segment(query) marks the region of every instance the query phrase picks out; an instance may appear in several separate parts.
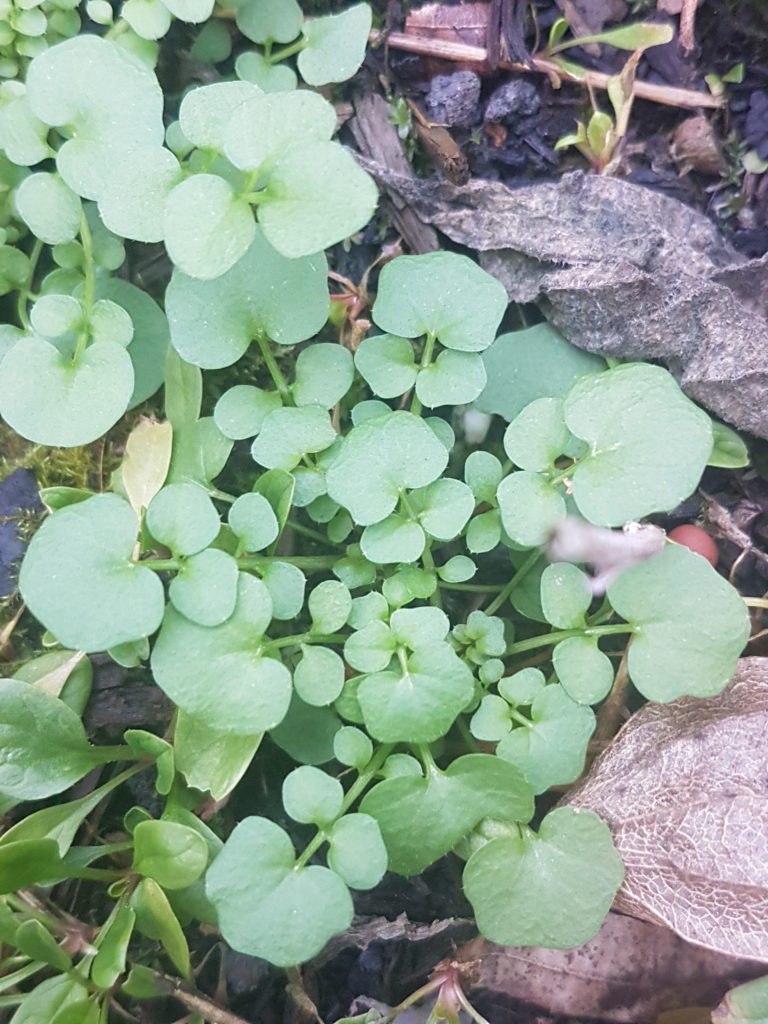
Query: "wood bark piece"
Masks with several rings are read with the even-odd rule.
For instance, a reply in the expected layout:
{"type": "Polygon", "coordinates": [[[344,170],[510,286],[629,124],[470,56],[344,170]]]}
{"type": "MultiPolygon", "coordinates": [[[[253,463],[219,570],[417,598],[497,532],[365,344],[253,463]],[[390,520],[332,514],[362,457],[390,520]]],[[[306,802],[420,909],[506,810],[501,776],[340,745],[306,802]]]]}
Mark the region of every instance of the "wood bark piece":
{"type": "MultiPolygon", "coordinates": [[[[585,945],[573,950],[503,947],[479,938],[460,949],[457,957],[472,967],[470,999],[490,1021],[519,1019],[513,1011],[521,1002],[539,1007],[551,1015],[561,1014],[571,1018],[592,1018],[616,1024],[653,1024],[661,1013],[687,1006],[715,1006],[729,988],[764,973],[765,966],[754,961],[732,958],[687,943],[668,929],[611,911],[597,936],[585,945]]],[[[532,1013],[525,1018],[538,1019],[532,1013]]]]}
{"type": "Polygon", "coordinates": [[[672,198],[621,179],[575,172],[557,180],[511,189],[498,182],[475,180],[460,188],[432,179],[425,181],[393,175],[386,167],[363,163],[372,174],[410,203],[414,211],[457,243],[479,251],[481,265],[504,284],[512,302],[538,301],[546,317],[571,342],[584,350],[628,358],[664,360],[690,396],[734,426],[768,438],[768,256],[750,262],[730,248],[707,217],[672,198]]]}
{"type": "Polygon", "coordinates": [[[734,677],[722,694],[708,699],[682,698],[667,704],[648,704],[635,713],[607,750],[597,759],[585,781],[567,794],[566,803],[594,811],[608,823],[626,869],[625,881],[615,901],[615,909],[669,927],[688,941],[726,954],[768,962],[768,658],[743,658],[734,677]]]}

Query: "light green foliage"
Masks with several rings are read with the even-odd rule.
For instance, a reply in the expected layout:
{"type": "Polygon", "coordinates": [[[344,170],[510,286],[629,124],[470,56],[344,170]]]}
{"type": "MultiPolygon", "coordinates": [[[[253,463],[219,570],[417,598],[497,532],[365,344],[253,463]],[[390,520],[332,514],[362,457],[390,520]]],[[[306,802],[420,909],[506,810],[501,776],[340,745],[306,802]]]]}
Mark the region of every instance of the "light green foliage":
{"type": "Polygon", "coordinates": [[[521,471],[504,478],[499,486],[497,493],[502,525],[511,539],[522,546],[531,547],[543,544],[552,528],[565,514],[565,502],[560,492],[552,486],[540,475],[526,471],[521,471]]]}
{"type": "Polygon", "coordinates": [[[212,501],[200,488],[193,484],[174,484],[162,488],[152,500],[147,510],[145,522],[150,532],[155,539],[169,548],[176,555],[192,555],[206,548],[217,535],[220,527],[220,520],[212,501]]]}
{"type": "Polygon", "coordinates": [[[149,820],[138,823],[133,833],[134,846],[133,867],[136,872],[146,877],[152,878],[165,889],[181,889],[193,883],[202,873],[208,861],[208,850],[204,839],[192,828],[170,821],[159,821],[149,820]]]}
{"type": "Polygon", "coordinates": [[[19,214],[34,234],[47,244],[53,245],[73,240],[77,236],[80,224],[81,212],[81,204],[77,195],[55,174],[41,172],[25,178],[16,191],[14,201],[19,214]]]}
{"type": "Polygon", "coordinates": [[[556,563],[546,567],[542,573],[540,585],[542,609],[547,621],[557,628],[567,629],[583,625],[585,615],[591,603],[592,598],[587,575],[570,563],[556,563]]]}
{"type": "Polygon", "coordinates": [[[301,9],[296,0],[247,0],[238,6],[236,16],[237,26],[244,35],[255,43],[262,44],[267,42],[288,43],[295,39],[300,32],[303,18],[301,9]]]}
{"type": "Polygon", "coordinates": [[[339,14],[316,18],[305,22],[304,29],[305,45],[298,56],[298,66],[302,76],[308,84],[318,86],[333,82],[341,82],[352,76],[362,63],[372,18],[371,9],[367,3],[360,3],[339,14]]]}

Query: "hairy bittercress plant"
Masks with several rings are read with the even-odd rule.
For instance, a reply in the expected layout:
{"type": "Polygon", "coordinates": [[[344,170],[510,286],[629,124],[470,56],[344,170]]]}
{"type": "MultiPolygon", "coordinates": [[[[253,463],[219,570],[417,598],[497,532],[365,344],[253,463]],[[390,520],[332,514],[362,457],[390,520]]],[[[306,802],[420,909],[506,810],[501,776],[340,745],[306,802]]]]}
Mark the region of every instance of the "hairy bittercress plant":
{"type": "MultiPolygon", "coordinates": [[[[0,938],[28,956],[28,976],[50,964],[59,972],[29,995],[24,1012],[82,1005],[85,1020],[106,1020],[107,993],[130,970],[122,991],[137,998],[160,994],[148,969],[125,960],[133,929],[159,941],[181,976],[191,972],[182,922],[217,924],[232,947],[285,967],[310,959],[353,919],[352,891],[376,887],[386,870],[413,876],[453,850],[466,861],[463,883],[484,935],[500,943],[573,947],[595,934],[622,880],[622,868],[606,826],[593,814],[564,807],[536,819],[535,796],[580,776],[599,703],[614,684],[613,655],[629,643],[627,671],[649,700],[718,693],[728,680],[749,630],[746,609],[735,591],[701,558],[675,545],[619,576],[596,609],[583,570],[566,562],[549,566],[540,546],[566,513],[606,527],[670,509],[694,490],[713,449],[713,426],[663,368],[636,363],[612,367],[572,348],[546,326],[496,337],[508,302],[503,287],[466,257],[446,252],[396,258],[380,274],[371,333],[352,354],[329,331],[325,249],[366,225],[377,201],[374,185],[336,141],[334,108],[275,61],[274,43],[289,44],[305,82],[315,85],[349,76],[359,64],[371,15],[366,5],[304,23],[296,3],[252,0],[236,9],[239,30],[262,46],[243,79],[189,89],[176,121],[164,130],[161,91],[151,65],[110,39],[79,35],[34,57],[24,86],[0,109],[1,170],[13,200],[5,219],[36,240],[0,249],[3,288],[18,295],[19,324],[0,333],[0,413],[21,435],[42,444],[79,445],[95,439],[164,384],[164,421],[141,420],[129,437],[123,462],[106,494],[58,487],[42,494],[50,512],[31,542],[18,578],[21,595],[56,647],[0,683],[0,790],[4,808],[60,794],[97,765],[125,761],[131,766],[87,797],[31,812],[0,838],[0,938]],[[88,654],[105,651],[126,667],[144,663],[178,710],[166,738],[130,729],[120,747],[91,746],[80,720],[90,684],[88,654]],[[104,880],[116,904],[93,946],[76,965],[13,892],[68,878],[104,880]],[[297,764],[282,781],[286,816],[315,831],[300,851],[286,828],[257,813],[221,837],[191,812],[206,795],[222,801],[234,790],[262,744],[261,757],[276,743],[297,764]],[[125,842],[73,847],[79,827],[100,800],[151,761],[163,810],[158,819],[136,806],[125,816],[125,842]],[[163,310],[144,290],[109,274],[123,263],[124,241],[164,242],[174,266],[163,310]],[[455,435],[444,410],[474,402],[509,421],[500,446],[471,452],[455,435]],[[258,375],[238,379],[211,407],[203,398],[203,370],[231,367],[245,356],[258,375]],[[218,479],[242,481],[236,494],[219,488],[218,479]],[[529,651],[541,652],[539,668],[524,665],[529,651]]],[[[194,22],[210,17],[211,5],[127,0],[123,17],[145,40],[162,37],[171,15],[194,22]]]]}

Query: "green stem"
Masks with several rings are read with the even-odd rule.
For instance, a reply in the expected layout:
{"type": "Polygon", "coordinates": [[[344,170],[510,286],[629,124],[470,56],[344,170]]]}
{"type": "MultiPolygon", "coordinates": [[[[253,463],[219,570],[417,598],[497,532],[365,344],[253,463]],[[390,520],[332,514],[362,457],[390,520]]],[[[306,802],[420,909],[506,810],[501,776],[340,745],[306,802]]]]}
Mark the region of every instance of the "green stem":
{"type": "MultiPolygon", "coordinates": [[[[419,369],[423,370],[431,364],[435,346],[436,336],[430,333],[426,335],[425,345],[420,363],[419,369]]],[[[420,415],[422,410],[422,404],[414,390],[410,412],[416,415],[420,415]]]]}
{"type": "MultiPolygon", "coordinates": [[[[251,569],[262,570],[275,563],[280,562],[293,565],[300,569],[308,571],[324,571],[332,568],[338,560],[338,556],[334,555],[326,556],[265,556],[251,555],[238,559],[238,566],[242,569],[251,569]]],[[[141,563],[150,565],[153,563],[141,563]]]]}
{"type": "MultiPolygon", "coordinates": [[[[348,810],[367,787],[375,776],[394,747],[394,744],[382,744],[345,795],[339,817],[343,815],[348,810]]],[[[327,838],[324,831],[318,829],[317,833],[304,849],[296,861],[295,870],[303,868],[316,851],[323,845],[327,838]]]]}
{"type": "Polygon", "coordinates": [[[290,388],[281,370],[271,349],[268,338],[261,332],[257,332],[256,341],[265,364],[275,385],[285,404],[293,404],[290,388]]]}
{"type": "Polygon", "coordinates": [[[127,21],[120,17],[105,34],[104,38],[110,40],[114,40],[126,31],[128,30],[129,26],[127,21]]]}
{"type": "Polygon", "coordinates": [[[321,634],[303,633],[274,639],[266,642],[261,649],[265,652],[291,646],[299,646],[305,643],[314,643],[343,644],[348,637],[344,634],[321,634]]]}
{"type": "Polygon", "coordinates": [[[327,547],[331,546],[344,551],[344,545],[331,541],[320,532],[291,520],[287,520],[286,527],[299,534],[315,541],[327,547]]]}
{"type": "Polygon", "coordinates": [[[27,331],[31,331],[31,325],[27,309],[27,304],[29,300],[37,264],[42,251],[43,244],[41,240],[36,239],[29,257],[29,268],[27,276],[19,293],[17,303],[17,310],[18,318],[21,324],[27,331]]]}
{"type": "Polygon", "coordinates": [[[82,301],[84,309],[85,321],[77,337],[73,355],[73,363],[77,363],[86,348],[89,336],[89,327],[88,320],[91,309],[95,301],[96,283],[93,254],[93,239],[87,218],[84,212],[81,216],[79,233],[83,250],[84,287],[82,301]]]}
{"type": "Polygon", "coordinates": [[[563,640],[575,637],[596,637],[632,633],[636,632],[636,628],[626,623],[612,625],[600,626],[583,629],[572,629],[556,631],[519,641],[510,645],[505,652],[505,657],[539,648],[553,645],[563,640]]]}
{"type": "Polygon", "coordinates": [[[498,594],[485,610],[486,614],[491,615],[502,606],[509,597],[520,584],[533,567],[538,560],[541,554],[540,549],[534,549],[515,573],[509,582],[498,594]]]}
{"type": "Polygon", "coordinates": [[[440,581],[438,585],[441,589],[483,594],[498,593],[505,588],[501,585],[490,585],[457,583],[448,583],[440,581]]]}
{"type": "MultiPolygon", "coordinates": [[[[422,556],[422,558],[425,568],[434,575],[436,580],[438,579],[435,564],[431,550],[431,542],[427,541],[422,556]]],[[[436,586],[434,591],[430,598],[430,603],[437,608],[442,608],[442,597],[440,591],[439,586],[436,586]]]]}
{"type": "Polygon", "coordinates": [[[509,708],[508,711],[509,716],[519,724],[529,728],[533,725],[532,721],[525,716],[520,712],[513,708],[509,708]]]}
{"type": "Polygon", "coordinates": [[[140,561],[134,561],[132,564],[148,568],[158,572],[163,571],[178,571],[181,567],[182,563],[180,559],[171,558],[167,559],[152,559],[140,561]]]}
{"type": "Polygon", "coordinates": [[[304,36],[292,43],[268,55],[266,51],[264,55],[270,64],[275,64],[299,52],[307,46],[307,41],[304,36]]]}

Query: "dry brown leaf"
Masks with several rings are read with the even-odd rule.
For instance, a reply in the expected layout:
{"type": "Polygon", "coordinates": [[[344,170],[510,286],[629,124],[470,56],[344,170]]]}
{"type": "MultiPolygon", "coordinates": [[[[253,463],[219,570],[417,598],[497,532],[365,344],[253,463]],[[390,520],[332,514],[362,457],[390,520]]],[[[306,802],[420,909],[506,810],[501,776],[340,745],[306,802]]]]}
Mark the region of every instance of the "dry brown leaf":
{"type": "Polygon", "coordinates": [[[502,947],[478,938],[460,950],[458,956],[472,966],[471,1001],[492,1021],[519,1019],[511,1011],[511,1000],[539,1006],[551,1014],[561,1014],[576,1018],[595,1018],[620,1024],[650,1024],[663,1012],[694,1004],[714,1007],[730,987],[764,973],[764,965],[726,956],[688,944],[668,929],[616,913],[610,913],[597,936],[584,946],[572,950],[502,947]]]}
{"type": "Polygon", "coordinates": [[[431,3],[408,12],[405,22],[405,33],[457,43],[484,47],[488,28],[490,3],[476,2],[452,6],[441,3],[431,3]]]}
{"type": "Polygon", "coordinates": [[[569,793],[565,802],[597,812],[609,825],[626,869],[626,877],[614,908],[671,928],[688,941],[735,956],[768,961],[768,658],[742,658],[735,676],[722,695],[705,699],[683,698],[667,704],[648,704],[635,714],[595,764],[585,781],[569,793]]]}

